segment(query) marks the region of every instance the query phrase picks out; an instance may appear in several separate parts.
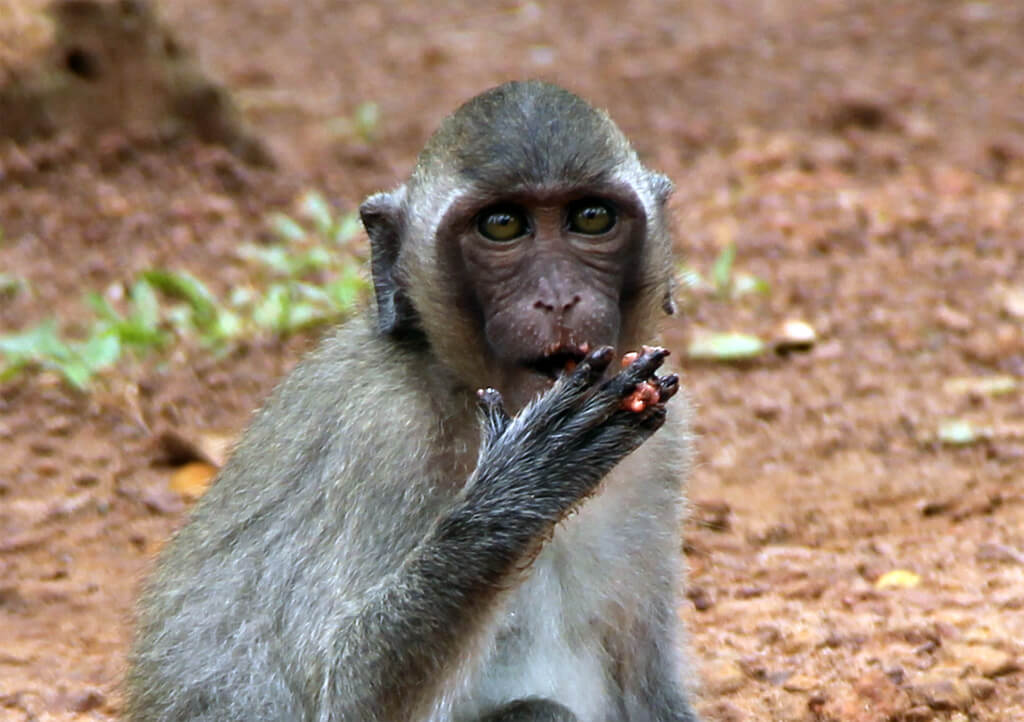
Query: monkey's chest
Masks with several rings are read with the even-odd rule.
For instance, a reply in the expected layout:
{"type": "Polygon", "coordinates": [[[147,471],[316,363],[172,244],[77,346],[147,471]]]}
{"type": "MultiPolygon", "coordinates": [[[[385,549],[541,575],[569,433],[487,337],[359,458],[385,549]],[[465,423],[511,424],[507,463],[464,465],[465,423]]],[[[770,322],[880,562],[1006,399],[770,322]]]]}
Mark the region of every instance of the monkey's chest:
{"type": "Polygon", "coordinates": [[[510,594],[501,612],[495,618],[491,637],[468,680],[467,696],[482,710],[518,699],[541,698],[555,700],[572,710],[582,722],[600,722],[619,718],[614,669],[631,663],[629,639],[624,639],[646,593],[646,580],[636,573],[636,554],[642,549],[644,529],[641,521],[622,511],[624,500],[606,492],[586,503],[580,512],[559,526],[553,538],[530,567],[522,584],[510,594]]]}

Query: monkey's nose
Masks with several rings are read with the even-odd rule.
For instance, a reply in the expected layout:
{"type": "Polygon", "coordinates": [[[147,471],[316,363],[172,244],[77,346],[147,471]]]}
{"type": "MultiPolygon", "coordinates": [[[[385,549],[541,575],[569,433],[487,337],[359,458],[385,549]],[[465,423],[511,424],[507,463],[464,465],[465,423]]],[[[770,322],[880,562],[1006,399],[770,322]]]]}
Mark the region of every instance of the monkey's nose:
{"type": "Polygon", "coordinates": [[[540,309],[550,313],[558,311],[565,313],[571,309],[580,302],[581,297],[577,294],[565,301],[555,300],[537,299],[534,304],[534,308],[540,309]]]}

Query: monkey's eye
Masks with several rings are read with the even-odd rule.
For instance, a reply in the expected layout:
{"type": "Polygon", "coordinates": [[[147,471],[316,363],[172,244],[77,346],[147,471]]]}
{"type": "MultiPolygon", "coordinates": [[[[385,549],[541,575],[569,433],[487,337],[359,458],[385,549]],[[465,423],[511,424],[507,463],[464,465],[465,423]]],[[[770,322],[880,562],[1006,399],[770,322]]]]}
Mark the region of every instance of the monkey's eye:
{"type": "Polygon", "coordinates": [[[569,229],[573,232],[588,235],[600,235],[609,231],[615,224],[616,218],[614,209],[606,202],[594,199],[585,199],[574,203],[570,206],[568,215],[569,229]]]}
{"type": "Polygon", "coordinates": [[[528,230],[528,224],[525,215],[520,209],[502,207],[489,209],[482,212],[478,218],[477,225],[478,231],[486,238],[494,241],[505,242],[514,240],[526,234],[528,230]]]}

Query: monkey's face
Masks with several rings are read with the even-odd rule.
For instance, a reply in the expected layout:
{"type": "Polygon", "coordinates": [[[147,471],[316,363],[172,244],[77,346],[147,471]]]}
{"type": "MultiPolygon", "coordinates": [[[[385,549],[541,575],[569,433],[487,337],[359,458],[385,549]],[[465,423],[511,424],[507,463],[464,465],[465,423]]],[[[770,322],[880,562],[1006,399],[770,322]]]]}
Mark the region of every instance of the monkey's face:
{"type": "Polygon", "coordinates": [[[511,410],[520,407],[590,348],[608,344],[625,352],[653,339],[660,314],[672,312],[673,261],[663,211],[672,186],[668,179],[645,168],[623,134],[606,115],[564,89],[534,81],[506,84],[473,98],[444,120],[426,145],[408,182],[395,190],[370,196],[359,209],[371,241],[378,328],[387,335],[422,340],[462,387],[470,391],[490,385],[500,390],[511,410]]]}
{"type": "Polygon", "coordinates": [[[630,193],[606,188],[601,194],[512,197],[454,209],[447,230],[449,257],[456,278],[461,278],[460,310],[478,320],[485,346],[484,352],[504,389],[527,398],[551,383],[562,371],[580,361],[589,349],[601,345],[619,346],[623,307],[635,284],[636,268],[628,260],[638,258],[638,245],[643,243],[642,207],[630,193]]]}

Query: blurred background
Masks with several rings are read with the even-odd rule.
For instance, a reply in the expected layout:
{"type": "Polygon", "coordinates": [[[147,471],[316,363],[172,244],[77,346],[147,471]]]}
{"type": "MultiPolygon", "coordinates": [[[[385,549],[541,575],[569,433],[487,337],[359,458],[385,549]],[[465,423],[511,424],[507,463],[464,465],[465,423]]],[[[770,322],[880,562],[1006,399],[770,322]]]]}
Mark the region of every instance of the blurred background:
{"type": "Polygon", "coordinates": [[[1024,5],[1018,2],[769,0],[507,3],[64,0],[0,0],[0,719],[117,719],[133,598],[153,555],[203,490],[252,410],[323,331],[367,302],[366,240],[352,212],[366,194],[401,183],[438,121],[470,96],[508,79],[543,77],[609,110],[648,163],[676,181],[671,208],[679,255],[679,313],[664,329],[698,408],[692,518],[680,534],[692,571],[683,609],[701,687],[700,708],[709,720],[1010,720],[1024,708],[1024,153],[1024,5]]]}

